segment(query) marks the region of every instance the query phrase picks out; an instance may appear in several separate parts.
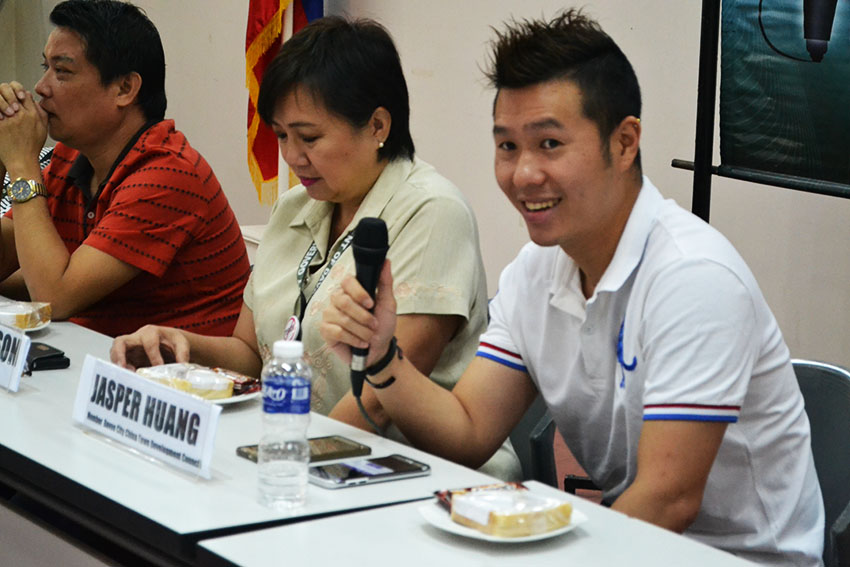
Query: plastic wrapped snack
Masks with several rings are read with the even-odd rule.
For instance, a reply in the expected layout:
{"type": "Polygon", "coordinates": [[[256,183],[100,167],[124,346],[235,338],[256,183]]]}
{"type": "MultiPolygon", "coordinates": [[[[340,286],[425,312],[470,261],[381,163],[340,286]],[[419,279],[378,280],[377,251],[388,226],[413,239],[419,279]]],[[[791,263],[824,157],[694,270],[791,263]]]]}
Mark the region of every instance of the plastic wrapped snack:
{"type": "Polygon", "coordinates": [[[233,384],[233,396],[237,396],[257,392],[261,390],[261,384],[258,378],[248,376],[222,368],[217,367],[212,370],[230,379],[233,384]]]}
{"type": "Polygon", "coordinates": [[[451,504],[454,496],[487,490],[498,490],[505,491],[528,490],[523,484],[518,482],[499,482],[494,484],[482,485],[458,489],[452,489],[436,491],[434,494],[440,504],[446,511],[451,512],[451,504]]]}
{"type": "Polygon", "coordinates": [[[24,302],[5,299],[0,299],[0,324],[24,330],[31,329],[41,326],[50,322],[51,318],[51,304],[42,302],[24,302]]]}
{"type": "Polygon", "coordinates": [[[569,502],[555,498],[544,496],[525,490],[494,488],[482,490],[473,490],[453,495],[451,502],[451,518],[455,522],[493,536],[509,538],[531,536],[546,533],[569,525],[573,509],[569,502]]]}
{"type": "Polygon", "coordinates": [[[172,363],[163,365],[137,369],[137,373],[147,378],[161,383],[178,390],[184,391],[208,400],[228,398],[233,395],[234,381],[224,374],[208,368],[192,363],[172,363]]]}

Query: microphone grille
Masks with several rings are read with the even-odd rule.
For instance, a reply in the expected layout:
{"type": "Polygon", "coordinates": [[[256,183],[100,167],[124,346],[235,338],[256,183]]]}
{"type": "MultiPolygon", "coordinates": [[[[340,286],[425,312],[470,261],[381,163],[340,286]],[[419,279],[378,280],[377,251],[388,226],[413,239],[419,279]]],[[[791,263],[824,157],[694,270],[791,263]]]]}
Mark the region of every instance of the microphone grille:
{"type": "Polygon", "coordinates": [[[371,217],[363,217],[356,227],[353,242],[355,246],[374,249],[388,248],[388,237],[386,224],[382,219],[371,217]]]}

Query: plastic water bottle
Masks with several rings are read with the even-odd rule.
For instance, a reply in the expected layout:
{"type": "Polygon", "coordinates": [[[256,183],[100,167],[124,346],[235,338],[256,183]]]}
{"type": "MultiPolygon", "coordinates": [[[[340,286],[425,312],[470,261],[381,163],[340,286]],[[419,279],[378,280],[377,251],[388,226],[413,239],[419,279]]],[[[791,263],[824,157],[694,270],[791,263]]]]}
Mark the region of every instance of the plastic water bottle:
{"type": "Polygon", "coordinates": [[[310,367],[303,359],[303,346],[301,342],[280,340],[273,344],[273,356],[265,365],[262,372],[263,414],[262,435],[259,443],[258,464],[258,482],[260,502],[273,508],[289,508],[302,505],[306,498],[310,452],[307,434],[310,418],[310,406],[312,371],[310,367]]]}

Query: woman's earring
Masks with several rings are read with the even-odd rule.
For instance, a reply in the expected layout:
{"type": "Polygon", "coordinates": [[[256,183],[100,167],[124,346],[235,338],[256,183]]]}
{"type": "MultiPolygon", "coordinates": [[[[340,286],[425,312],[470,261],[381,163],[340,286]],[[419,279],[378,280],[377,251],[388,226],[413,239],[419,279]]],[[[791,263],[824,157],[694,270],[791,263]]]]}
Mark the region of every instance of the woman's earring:
{"type": "Polygon", "coordinates": [[[380,143],[379,141],[378,148],[381,149],[384,147],[384,143],[382,140],[380,143]]]}

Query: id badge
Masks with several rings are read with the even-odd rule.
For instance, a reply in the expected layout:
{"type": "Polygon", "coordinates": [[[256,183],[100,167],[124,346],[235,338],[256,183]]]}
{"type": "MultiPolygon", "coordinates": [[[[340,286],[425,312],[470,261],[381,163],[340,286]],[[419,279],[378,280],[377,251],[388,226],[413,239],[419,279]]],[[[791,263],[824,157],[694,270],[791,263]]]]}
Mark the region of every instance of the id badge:
{"type": "Polygon", "coordinates": [[[290,341],[297,340],[300,334],[300,330],[301,326],[298,318],[293,315],[289,319],[285,327],[284,334],[284,339],[290,341]]]}

